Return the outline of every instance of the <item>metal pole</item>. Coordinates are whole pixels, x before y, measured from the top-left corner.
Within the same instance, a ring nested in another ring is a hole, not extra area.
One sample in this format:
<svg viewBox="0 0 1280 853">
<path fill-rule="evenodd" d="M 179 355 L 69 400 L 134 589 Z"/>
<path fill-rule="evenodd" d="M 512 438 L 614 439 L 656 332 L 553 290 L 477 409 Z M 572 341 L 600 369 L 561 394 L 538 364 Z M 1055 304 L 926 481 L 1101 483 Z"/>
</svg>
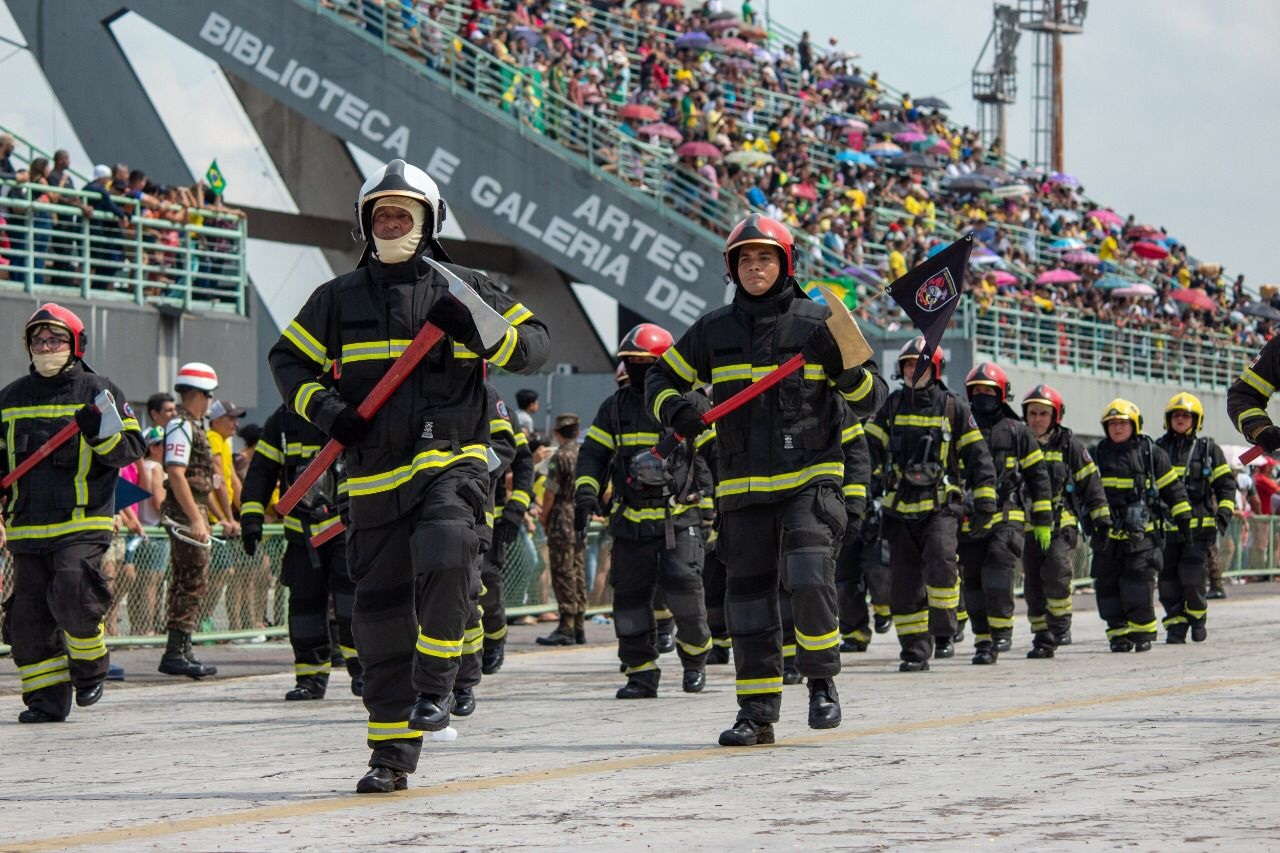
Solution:
<svg viewBox="0 0 1280 853">
<path fill-rule="evenodd" d="M 1057 27 L 1062 24 L 1062 0 L 1054 0 L 1054 20 L 1055 28 L 1052 35 L 1052 78 L 1053 82 L 1052 95 L 1052 169 L 1055 173 L 1064 171 L 1063 140 L 1063 99 L 1061 34 Z"/>
</svg>

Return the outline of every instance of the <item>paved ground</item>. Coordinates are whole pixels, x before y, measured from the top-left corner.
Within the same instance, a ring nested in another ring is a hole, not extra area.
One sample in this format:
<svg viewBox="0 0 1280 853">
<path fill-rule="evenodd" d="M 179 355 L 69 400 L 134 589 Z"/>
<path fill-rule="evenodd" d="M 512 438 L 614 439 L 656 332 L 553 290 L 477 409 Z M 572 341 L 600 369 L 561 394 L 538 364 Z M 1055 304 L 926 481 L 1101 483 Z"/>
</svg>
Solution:
<svg viewBox="0 0 1280 853">
<path fill-rule="evenodd" d="M 292 679 L 285 673 L 182 683 L 114 685 L 100 705 L 65 724 L 26 728 L 12 722 L 18 698 L 6 695 L 0 737 L 0 850 L 281 850 L 562 848 L 951 850 L 962 849 L 1280 849 L 1280 669 L 1273 652 L 1280 643 L 1280 587 L 1262 584 L 1230 588 L 1233 597 L 1212 609 L 1210 642 L 1131 655 L 1110 655 L 1084 596 L 1074 645 L 1052 661 L 1025 661 L 1026 634 L 996 668 L 971 667 L 966 652 L 919 676 L 898 674 L 892 637 L 877 637 L 869 653 L 845 656 L 843 728 L 817 733 L 804 727 L 805 687 L 787 687 L 778 746 L 745 750 L 715 748 L 715 736 L 733 717 L 732 672 L 716 667 L 703 696 L 681 695 L 673 659 L 660 700 L 624 704 L 611 698 L 619 678 L 610 647 L 513 653 L 501 675 L 482 686 L 478 714 L 457 724 L 458 741 L 428 744 L 410 791 L 384 798 L 351 795 L 366 759 L 362 708 L 352 696 L 336 689 L 324 703 L 286 704 L 279 698 Z M 288 661 L 282 650 L 247 646 L 209 650 L 211 661 L 242 657 Z M 0 662 L 7 685 L 13 668 Z"/>
</svg>

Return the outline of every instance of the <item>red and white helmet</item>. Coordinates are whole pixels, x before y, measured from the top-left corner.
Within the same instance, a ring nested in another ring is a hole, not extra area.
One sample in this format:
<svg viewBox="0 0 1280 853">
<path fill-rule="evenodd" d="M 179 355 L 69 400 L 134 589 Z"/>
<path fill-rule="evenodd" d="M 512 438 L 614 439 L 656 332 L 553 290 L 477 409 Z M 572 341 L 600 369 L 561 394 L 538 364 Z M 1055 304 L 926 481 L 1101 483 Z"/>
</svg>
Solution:
<svg viewBox="0 0 1280 853">
<path fill-rule="evenodd" d="M 970 371 L 965 381 L 966 392 L 972 399 L 972 394 L 968 389 L 980 385 L 995 388 L 1000 402 L 1005 403 L 1008 399 L 1011 390 L 1011 386 L 1006 373 L 1003 369 L 989 362 L 981 362 Z"/>
<path fill-rule="evenodd" d="M 197 362 L 185 363 L 179 370 L 175 382 L 175 390 L 180 391 L 185 388 L 190 388 L 207 392 L 211 392 L 218 387 L 218 376 L 212 367 L 206 364 Z"/>
<path fill-rule="evenodd" d="M 1025 419 L 1028 404 L 1034 403 L 1043 405 L 1052 409 L 1055 423 L 1061 423 L 1065 413 L 1065 403 L 1060 393 L 1052 387 L 1043 383 L 1037 385 L 1025 394 L 1022 400 L 1023 415 Z"/>
<path fill-rule="evenodd" d="M 724 256 L 728 275 L 735 284 L 739 284 L 737 269 L 738 250 L 744 245 L 754 243 L 771 245 L 783 250 L 785 272 L 787 276 L 794 276 L 794 241 L 790 230 L 783 224 L 759 214 L 751 214 L 734 227 L 726 241 Z"/>
<path fill-rule="evenodd" d="M 619 343 L 617 354 L 618 358 L 650 356 L 658 359 L 673 343 L 673 336 L 665 329 L 653 323 L 641 323 L 629 331 Z"/>
<path fill-rule="evenodd" d="M 78 316 L 69 309 L 51 302 L 42 305 L 30 316 L 25 327 L 25 345 L 30 355 L 30 341 L 35 329 L 41 326 L 51 326 L 65 330 L 70 336 L 73 354 L 78 359 L 83 359 L 87 346 L 87 337 L 84 324 Z"/>
<path fill-rule="evenodd" d="M 905 343 L 900 350 L 897 360 L 899 364 L 906 358 L 918 358 L 923 354 L 925 346 L 925 340 L 923 336 L 916 336 Z M 941 348 L 935 347 L 931 357 L 931 361 L 934 369 L 934 379 L 937 380 L 941 378 L 944 362 L 943 354 Z"/>
</svg>

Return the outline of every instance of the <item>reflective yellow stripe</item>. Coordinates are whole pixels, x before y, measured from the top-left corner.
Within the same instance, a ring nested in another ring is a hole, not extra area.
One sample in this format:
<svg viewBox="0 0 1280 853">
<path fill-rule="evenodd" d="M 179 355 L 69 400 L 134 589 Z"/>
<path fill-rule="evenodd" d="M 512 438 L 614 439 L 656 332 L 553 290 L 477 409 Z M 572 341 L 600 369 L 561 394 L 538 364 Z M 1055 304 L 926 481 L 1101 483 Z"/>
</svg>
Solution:
<svg viewBox="0 0 1280 853">
<path fill-rule="evenodd" d="M 587 475 L 583 475 L 576 478 L 574 484 L 575 490 L 583 486 L 589 486 L 595 493 L 599 494 L 600 490 L 600 484 L 596 479 Z"/>
<path fill-rule="evenodd" d="M 1237 426 L 1243 433 L 1244 429 L 1243 424 L 1248 419 L 1258 417 L 1270 420 L 1265 410 L 1257 408 L 1251 408 L 1242 412 L 1237 419 Z"/>
<path fill-rule="evenodd" d="M 340 645 L 338 647 L 344 659 L 347 660 L 358 658 L 358 654 L 356 648 Z"/>
<path fill-rule="evenodd" d="M 588 430 L 586 437 L 587 440 L 593 440 L 610 450 L 614 449 L 615 445 L 612 437 L 609 433 L 593 424 Z"/>
<path fill-rule="evenodd" d="M 981 486 L 973 489 L 973 496 L 976 500 L 985 498 L 989 498 L 995 501 L 996 495 L 996 489 L 992 486 Z"/>
<path fill-rule="evenodd" d="M 504 334 L 503 340 L 497 350 L 488 360 L 492 364 L 499 367 L 505 367 L 514 353 L 518 342 L 518 333 L 515 327 L 509 327 Z"/>
<path fill-rule="evenodd" d="M 277 464 L 283 464 L 283 456 L 280 450 L 275 447 L 264 440 L 260 440 L 256 447 L 256 453 L 262 455 L 269 460 Z"/>
<path fill-rule="evenodd" d="M 64 668 L 45 675 L 21 681 L 21 692 L 24 694 L 70 681 L 69 669 Z"/>
<path fill-rule="evenodd" d="M 1111 477 L 1103 477 L 1102 481 L 1104 488 L 1123 489 L 1134 489 L 1135 482 L 1133 478 Z"/>
<path fill-rule="evenodd" d="M 877 424 L 869 421 L 865 426 L 865 432 L 868 437 L 873 437 L 883 445 L 888 445 L 888 434 Z"/>
<path fill-rule="evenodd" d="M 364 361 L 395 359 L 399 358 L 406 350 L 411 343 L 409 339 L 394 339 L 389 340 L 353 342 L 344 344 L 341 351 L 340 360 L 343 365 Z"/>
<path fill-rule="evenodd" d="M 989 615 L 988 620 L 989 626 L 994 629 L 1012 628 L 1015 623 L 1014 618 L 1008 617 L 999 617 Z"/>
<path fill-rule="evenodd" d="M 1037 500 L 1032 503 L 1032 513 L 1051 512 L 1052 510 L 1052 500 Z"/>
<path fill-rule="evenodd" d="M 480 358 L 476 354 L 467 349 L 462 343 L 453 342 L 451 346 L 452 352 L 452 356 L 456 359 L 475 359 Z"/>
<path fill-rule="evenodd" d="M 712 647 L 712 641 L 709 637 L 706 642 L 700 646 L 687 643 L 681 640 L 677 641 L 678 646 L 690 656 L 696 656 L 708 652 Z"/>
<path fill-rule="evenodd" d="M 842 491 L 846 497 L 866 497 L 867 493 L 866 485 L 854 483 L 843 486 Z"/>
<path fill-rule="evenodd" d="M 846 444 L 863 435 L 865 431 L 861 423 L 855 423 L 855 424 L 842 430 L 841 435 L 841 445 Z"/>
<path fill-rule="evenodd" d="M 694 440 L 694 445 L 695 449 L 700 450 L 708 443 L 716 439 L 716 430 L 713 423 Z"/>
<path fill-rule="evenodd" d="M 843 398 L 851 402 L 858 402 L 865 398 L 871 391 L 874 386 L 874 382 L 872 374 L 868 371 L 864 371 L 864 378 L 854 390 L 846 392 L 842 391 L 840 392 Z"/>
<path fill-rule="evenodd" d="M 673 345 L 664 352 L 662 359 L 678 376 L 690 385 L 696 385 L 701 384 L 695 371 Z"/>
<path fill-rule="evenodd" d="M 962 435 L 957 444 L 958 449 L 964 448 L 970 444 L 983 440 L 983 436 L 979 430 L 970 430 Z"/>
<path fill-rule="evenodd" d="M 482 627 L 478 626 L 477 627 L 465 630 L 463 644 L 461 651 L 463 655 L 471 654 L 475 654 L 481 651 L 483 647 L 484 632 Z"/>
<path fill-rule="evenodd" d="M 1175 481 L 1178 477 L 1177 473 L 1171 469 L 1162 476 L 1157 479 L 1155 485 L 1156 489 L 1162 489 L 1166 486 Z"/>
<path fill-rule="evenodd" d="M 407 720 L 402 722 L 385 723 L 371 722 L 367 723 L 367 739 L 371 741 L 382 741 L 394 739 L 422 738 L 423 732 L 409 728 Z"/>
<path fill-rule="evenodd" d="M 943 428 L 948 424 L 944 415 L 930 415 L 908 414 L 900 413 L 894 416 L 893 426 L 902 426 L 926 428 Z"/>
<path fill-rule="evenodd" d="M 402 466 L 384 473 L 359 477 L 349 477 L 346 482 L 350 496 L 355 497 L 389 491 L 404 485 L 419 473 L 448 466 L 470 458 L 487 464 L 487 454 L 485 444 L 464 445 L 460 453 L 455 454 L 450 450 L 429 450 L 418 453 L 409 465 Z"/>
<path fill-rule="evenodd" d="M 283 336 L 295 345 L 302 353 L 321 365 L 325 365 L 325 347 L 294 319 L 283 332 Z"/>
<path fill-rule="evenodd" d="M 419 632 L 416 645 L 416 650 L 421 653 L 430 656 L 441 658 L 446 658 L 460 657 L 463 643 L 461 637 L 457 640 L 449 640 L 429 637 Z"/>
<path fill-rule="evenodd" d="M 7 421 L 28 418 L 51 418 L 72 417 L 84 404 L 69 404 L 55 405 L 51 404 L 33 406 L 11 407 L 0 410 L 0 420 Z"/>
<path fill-rule="evenodd" d="M 1043 632 L 1047 630 L 1047 620 L 1045 616 L 1041 615 L 1042 616 L 1029 616 L 1030 626 L 1033 632 Z"/>
<path fill-rule="evenodd" d="M 87 506 L 89 499 L 87 477 L 92 461 L 92 451 L 82 435 L 78 442 L 78 459 L 77 470 L 73 480 L 77 510 L 73 511 L 73 519 L 77 517 L 76 512 L 83 516 L 83 507 Z"/>
<path fill-rule="evenodd" d="M 1071 597 L 1061 599 L 1049 598 L 1046 599 L 1046 608 L 1051 615 L 1058 616 L 1066 615 L 1071 613 L 1073 608 L 1073 603 Z"/>
<path fill-rule="evenodd" d="M 114 531 L 114 525 L 112 517 L 82 517 L 63 522 L 46 525 L 32 525 L 7 528 L 8 540 L 13 541 L 47 538 L 53 538 L 74 533 L 93 531 Z"/>
<path fill-rule="evenodd" d="M 1090 462 L 1075 472 L 1074 479 L 1078 482 L 1084 480 L 1090 476 L 1098 473 L 1098 469 L 1095 463 Z"/>
<path fill-rule="evenodd" d="M 1210 479 L 1214 481 L 1222 477 L 1231 475 L 1231 470 L 1229 465 L 1225 463 L 1214 468 L 1211 474 Z"/>
<path fill-rule="evenodd" d="M 318 522 L 311 522 L 310 528 L 310 532 L 313 537 L 341 522 L 341 517 L 336 515 Z M 297 533 L 305 533 L 302 521 L 295 516 L 289 515 L 283 521 L 283 525 L 286 530 Z"/>
<path fill-rule="evenodd" d="M 249 501 L 242 504 L 241 513 L 242 517 L 248 515 L 265 515 L 265 508 L 262 503 L 254 501 Z"/>
<path fill-rule="evenodd" d="M 505 433 L 514 435 L 514 431 L 510 422 L 504 419 L 499 418 L 490 420 L 489 425 L 491 437 Z"/>
<path fill-rule="evenodd" d="M 1186 501 L 1180 501 L 1171 508 L 1171 514 L 1175 517 L 1190 513 L 1191 509 L 1190 504 Z"/>
<path fill-rule="evenodd" d="M 518 326 L 533 316 L 532 312 L 520 303 L 515 303 L 502 314 L 503 318 L 513 327 Z"/>
<path fill-rule="evenodd" d="M 66 669 L 68 665 L 67 655 L 62 654 L 35 663 L 17 667 L 21 680 L 26 680 L 61 669 Z"/>
<path fill-rule="evenodd" d="M 648 521 L 662 521 L 668 513 L 674 518 L 692 509 L 700 508 L 698 504 L 687 504 L 679 503 L 669 508 L 662 507 L 652 508 L 633 508 L 625 506 L 614 512 L 620 512 L 624 519 L 637 523 Z"/>
<path fill-rule="evenodd" d="M 1234 511 L 1236 507 L 1234 500 L 1228 498 L 1219 500 L 1218 507 L 1224 509 Z"/>
<path fill-rule="evenodd" d="M 105 635 L 103 623 L 99 623 L 98 630 L 94 636 L 82 638 L 75 637 L 64 631 L 64 639 L 70 659 L 77 660 L 96 660 L 106 655 L 107 651 L 104 640 Z"/>
<path fill-rule="evenodd" d="M 666 400 L 673 398 L 677 398 L 682 395 L 674 389 L 668 388 L 659 392 L 655 397 L 652 407 L 652 412 L 656 420 L 661 421 L 661 407 Z"/>
<path fill-rule="evenodd" d="M 757 382 L 778 369 L 781 365 L 765 365 L 736 364 L 713 367 L 711 373 L 711 381 L 713 385 L 726 382 L 737 381 Z M 804 364 L 801 369 L 800 375 L 804 380 L 825 382 L 827 377 L 820 365 Z"/>
<path fill-rule="evenodd" d="M 1130 630 L 1128 626 L 1115 628 L 1108 628 L 1106 632 L 1106 636 L 1109 640 L 1127 635 Z"/>
<path fill-rule="evenodd" d="M 316 454 L 322 449 L 320 445 L 308 444 L 303 444 L 299 442 L 291 442 L 287 444 L 285 455 L 287 456 L 308 458 Z"/>
<path fill-rule="evenodd" d="M 658 669 L 657 661 L 650 661 L 634 666 L 627 666 L 623 673 L 629 675 Z"/>
<path fill-rule="evenodd" d="M 1019 460 L 1019 465 L 1024 469 L 1041 462 L 1045 461 L 1042 451 L 1036 449 Z"/>
<path fill-rule="evenodd" d="M 892 618 L 897 634 L 902 636 L 927 633 L 929 629 L 929 615 L 927 609 L 909 614 L 894 614 Z"/>
<path fill-rule="evenodd" d="M 1131 633 L 1152 633 L 1156 632 L 1158 623 L 1155 619 L 1147 623 L 1142 623 L 1128 622 L 1128 631 Z"/>
<path fill-rule="evenodd" d="M 1271 397 L 1275 392 L 1275 386 L 1250 368 L 1246 367 L 1240 377 L 1242 381 L 1255 389 L 1265 397 Z"/>
<path fill-rule="evenodd" d="M 99 444 L 95 444 L 88 442 L 92 452 L 99 454 L 107 454 L 119 444 L 122 438 L 123 431 L 113 434 Z"/>
<path fill-rule="evenodd" d="M 503 623 L 497 631 L 483 633 L 485 638 L 491 640 L 500 640 L 506 637 L 508 630 L 507 625 Z"/>
<path fill-rule="evenodd" d="M 797 629 L 795 633 L 797 644 L 808 651 L 818 651 L 837 646 L 840 640 L 840 633 L 838 628 L 826 634 L 814 636 L 804 634 Z"/>
<path fill-rule="evenodd" d="M 832 476 L 838 479 L 843 479 L 844 467 L 842 463 L 821 463 L 797 471 L 771 476 L 759 476 L 736 478 L 721 481 L 717 486 L 716 497 L 722 497 L 753 492 L 774 492 L 798 487 L 822 476 Z"/>
<path fill-rule="evenodd" d="M 737 695 L 755 695 L 773 693 L 780 693 L 782 688 L 782 676 L 774 677 L 750 679 L 736 679 L 735 686 Z"/>
<path fill-rule="evenodd" d="M 521 489 L 514 489 L 507 499 L 507 504 L 514 504 L 524 509 L 528 509 L 531 501 L 531 497 L 529 493 Z"/>
<path fill-rule="evenodd" d="M 325 390 L 323 386 L 315 382 L 308 382 L 301 385 L 295 394 L 293 405 L 294 410 L 300 415 L 309 420 L 307 416 L 307 408 L 313 396 L 317 393 Z"/>
<path fill-rule="evenodd" d="M 320 675 L 328 675 L 331 670 L 331 663 L 327 661 L 326 662 L 317 664 L 295 663 L 295 676 L 300 677 Z"/>
</svg>

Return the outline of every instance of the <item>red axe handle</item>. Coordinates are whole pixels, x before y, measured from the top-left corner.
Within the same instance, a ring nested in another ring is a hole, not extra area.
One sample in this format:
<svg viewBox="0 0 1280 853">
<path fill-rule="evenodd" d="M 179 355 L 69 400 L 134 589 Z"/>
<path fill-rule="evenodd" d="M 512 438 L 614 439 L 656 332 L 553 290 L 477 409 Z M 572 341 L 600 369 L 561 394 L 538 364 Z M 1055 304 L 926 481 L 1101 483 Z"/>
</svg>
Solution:
<svg viewBox="0 0 1280 853">
<path fill-rule="evenodd" d="M 1262 446 L 1255 445 L 1238 457 L 1239 462 L 1245 465 L 1247 465 L 1264 453 Z"/>
<path fill-rule="evenodd" d="M 806 363 L 802 354 L 797 354 L 764 377 L 723 402 L 715 406 L 702 415 L 701 419 L 704 424 L 710 425 L 749 402 L 801 368 Z M 664 460 L 684 438 L 673 432 L 653 449 L 654 454 Z"/>
<path fill-rule="evenodd" d="M 338 521 L 310 538 L 310 542 L 313 547 L 317 549 L 346 531 L 345 525 L 340 521 Z"/>
<path fill-rule="evenodd" d="M 0 481 L 0 489 L 6 489 L 46 458 L 52 454 L 68 441 L 79 433 L 79 429 L 74 419 L 61 429 L 21 463 L 19 464 Z"/>
<path fill-rule="evenodd" d="M 357 413 L 366 420 L 371 419 L 435 345 L 444 337 L 444 332 L 433 324 L 427 323 L 421 329 L 402 355 L 394 360 L 393 364 L 357 408 Z M 282 496 L 277 503 L 279 514 L 283 516 L 291 512 L 307 491 L 337 459 L 344 446 L 332 438 L 312 460 L 307 467 Z"/>
</svg>

